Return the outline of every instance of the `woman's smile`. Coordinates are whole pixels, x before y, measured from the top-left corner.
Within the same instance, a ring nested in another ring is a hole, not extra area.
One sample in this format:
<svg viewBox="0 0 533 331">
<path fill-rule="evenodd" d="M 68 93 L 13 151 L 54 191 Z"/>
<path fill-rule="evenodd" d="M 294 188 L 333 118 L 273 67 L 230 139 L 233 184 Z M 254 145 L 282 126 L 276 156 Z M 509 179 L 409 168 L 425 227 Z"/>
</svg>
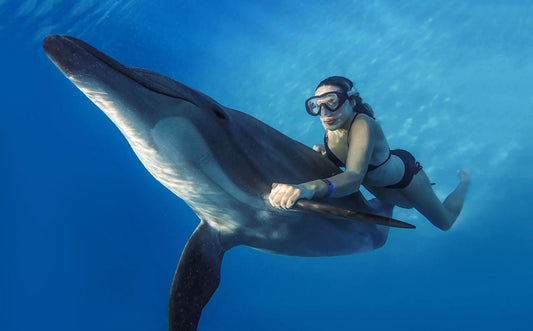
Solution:
<svg viewBox="0 0 533 331">
<path fill-rule="evenodd" d="M 323 123 L 327 124 L 328 125 L 333 125 L 337 120 L 337 118 L 329 117 L 327 117 L 322 119 Z"/>
</svg>

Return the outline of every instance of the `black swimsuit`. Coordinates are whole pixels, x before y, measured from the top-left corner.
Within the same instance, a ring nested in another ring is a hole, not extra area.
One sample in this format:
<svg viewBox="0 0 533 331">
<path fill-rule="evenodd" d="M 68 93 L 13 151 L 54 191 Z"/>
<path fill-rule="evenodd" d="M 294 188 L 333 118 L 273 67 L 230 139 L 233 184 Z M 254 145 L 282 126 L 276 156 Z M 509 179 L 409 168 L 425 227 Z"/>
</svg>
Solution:
<svg viewBox="0 0 533 331">
<path fill-rule="evenodd" d="M 385 188 L 390 188 L 399 189 L 404 188 L 409 185 L 413 177 L 423 168 L 420 163 L 416 161 L 412 154 L 407 151 L 400 149 L 394 150 L 389 150 L 389 154 L 385 161 L 384 161 L 378 165 L 373 165 L 369 164 L 367 169 L 367 173 L 372 171 L 378 168 L 386 163 L 390 159 L 391 155 L 395 155 L 399 157 L 404 164 L 404 175 L 401 180 L 397 183 L 389 186 L 385 186 Z M 345 167 L 345 165 L 331 150 L 328 145 L 328 141 L 327 130 L 324 136 L 324 146 L 327 156 L 333 163 L 339 167 Z M 350 125 L 351 130 L 351 125 L 356 118 L 358 114 L 356 114 L 352 121 Z"/>
</svg>

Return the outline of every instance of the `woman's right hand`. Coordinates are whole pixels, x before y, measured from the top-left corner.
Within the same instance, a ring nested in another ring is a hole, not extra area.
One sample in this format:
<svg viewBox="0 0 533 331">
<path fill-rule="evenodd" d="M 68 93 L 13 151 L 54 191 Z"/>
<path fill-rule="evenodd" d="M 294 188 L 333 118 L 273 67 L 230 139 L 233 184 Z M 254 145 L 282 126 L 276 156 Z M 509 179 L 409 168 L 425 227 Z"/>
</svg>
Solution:
<svg viewBox="0 0 533 331">
<path fill-rule="evenodd" d="M 324 155 L 326 154 L 326 151 L 324 145 L 314 145 L 313 148 L 313 150 Z"/>
<path fill-rule="evenodd" d="M 307 199 L 309 200 L 313 198 L 314 192 L 311 188 L 306 187 L 306 183 L 295 185 L 288 184 L 272 183 L 272 189 L 269 195 L 269 201 L 272 206 L 279 209 L 289 209 L 295 204 L 297 200 L 302 199 Z"/>
</svg>

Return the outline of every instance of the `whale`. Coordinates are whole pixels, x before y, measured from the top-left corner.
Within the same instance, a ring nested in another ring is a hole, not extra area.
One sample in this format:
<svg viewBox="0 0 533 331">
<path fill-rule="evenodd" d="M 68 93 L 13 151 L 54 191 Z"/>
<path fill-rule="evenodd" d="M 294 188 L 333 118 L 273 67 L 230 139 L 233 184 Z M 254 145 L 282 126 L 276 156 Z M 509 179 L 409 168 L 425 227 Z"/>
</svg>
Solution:
<svg viewBox="0 0 533 331">
<path fill-rule="evenodd" d="M 326 257 L 368 252 L 382 247 L 387 239 L 390 226 L 413 227 L 408 224 L 392 219 L 392 207 L 377 200 L 367 201 L 359 191 L 346 197 L 317 200 L 299 200 L 294 208 L 283 210 L 272 207 L 267 198 L 273 183 L 298 183 L 332 176 L 342 171 L 325 157 L 246 113 L 223 106 L 208 96 L 175 80 L 150 70 L 126 66 L 81 40 L 70 36 L 50 35 L 43 40 L 44 52 L 66 77 L 94 103 L 119 129 L 138 158 L 153 177 L 186 203 L 198 217 L 199 223 L 182 251 L 170 289 L 168 308 L 168 330 L 196 330 L 202 311 L 219 285 L 222 260 L 225 253 L 233 247 L 243 245 L 271 254 L 305 257 Z"/>
</svg>

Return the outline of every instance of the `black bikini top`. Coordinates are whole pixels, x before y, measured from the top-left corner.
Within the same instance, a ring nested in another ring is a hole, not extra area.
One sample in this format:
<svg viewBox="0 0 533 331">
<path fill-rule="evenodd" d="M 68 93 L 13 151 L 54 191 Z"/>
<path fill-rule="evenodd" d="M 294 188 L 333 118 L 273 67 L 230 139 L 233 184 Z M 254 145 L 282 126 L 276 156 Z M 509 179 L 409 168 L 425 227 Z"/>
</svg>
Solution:
<svg viewBox="0 0 533 331">
<path fill-rule="evenodd" d="M 328 131 L 326 130 L 324 137 L 324 145 L 327 157 L 336 165 L 339 167 L 345 167 L 345 165 L 331 150 L 328 145 Z M 378 165 L 374 165 L 368 164 L 367 173 L 374 170 L 378 168 L 384 164 L 390 159 L 391 155 L 391 153 L 389 149 L 389 154 L 386 160 L 384 161 Z M 353 123 L 357 117 L 358 113 L 354 117 L 350 125 L 350 130 Z"/>
</svg>

